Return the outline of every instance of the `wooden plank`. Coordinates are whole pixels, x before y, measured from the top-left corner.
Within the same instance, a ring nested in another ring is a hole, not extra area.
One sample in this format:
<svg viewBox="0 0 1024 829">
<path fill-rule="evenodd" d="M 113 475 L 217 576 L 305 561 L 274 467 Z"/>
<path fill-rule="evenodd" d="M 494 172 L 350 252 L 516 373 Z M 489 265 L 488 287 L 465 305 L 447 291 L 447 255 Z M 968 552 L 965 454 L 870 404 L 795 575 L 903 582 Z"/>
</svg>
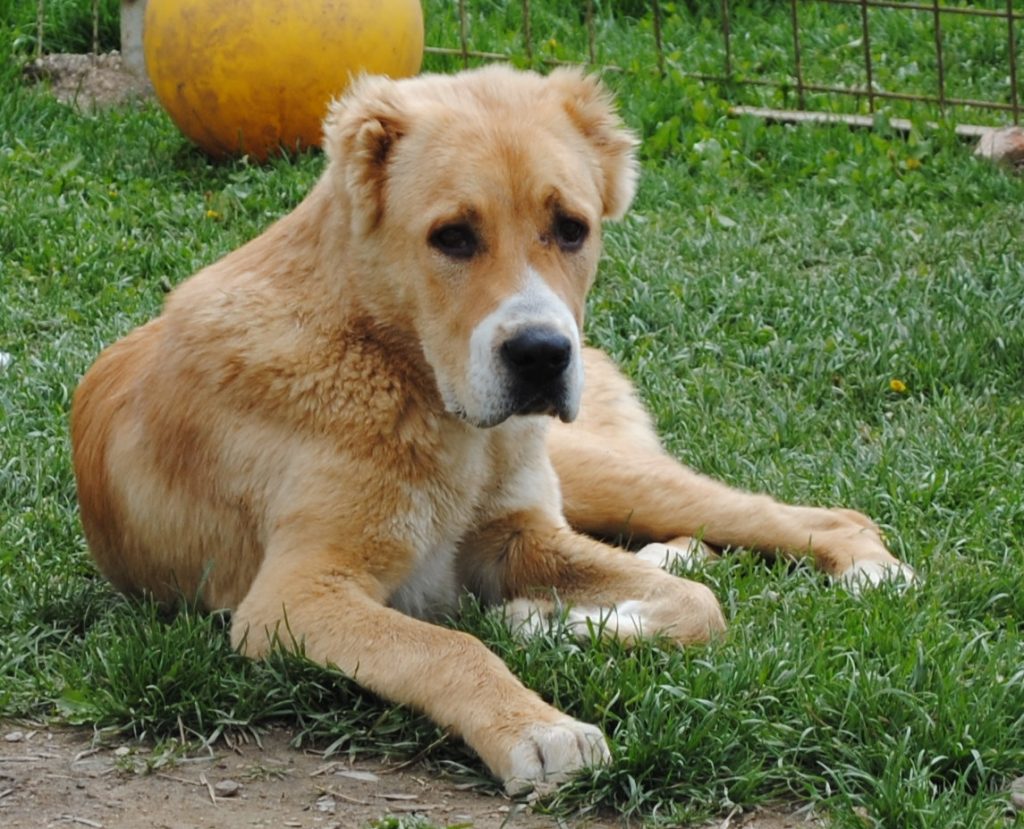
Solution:
<svg viewBox="0 0 1024 829">
<path fill-rule="evenodd" d="M 877 116 L 868 115 L 833 113 L 814 111 L 786 110 L 747 106 L 734 106 L 729 109 L 730 114 L 736 116 L 747 115 L 762 118 L 769 121 L 787 123 L 838 124 L 859 128 L 874 128 Z M 954 128 L 957 135 L 966 138 L 978 138 L 990 131 L 993 127 L 969 124 L 957 124 Z M 902 118 L 892 118 L 887 121 L 893 129 L 905 133 L 911 130 L 913 125 L 910 120 Z M 926 126 L 932 129 L 938 129 L 939 125 L 934 122 L 927 122 Z"/>
</svg>

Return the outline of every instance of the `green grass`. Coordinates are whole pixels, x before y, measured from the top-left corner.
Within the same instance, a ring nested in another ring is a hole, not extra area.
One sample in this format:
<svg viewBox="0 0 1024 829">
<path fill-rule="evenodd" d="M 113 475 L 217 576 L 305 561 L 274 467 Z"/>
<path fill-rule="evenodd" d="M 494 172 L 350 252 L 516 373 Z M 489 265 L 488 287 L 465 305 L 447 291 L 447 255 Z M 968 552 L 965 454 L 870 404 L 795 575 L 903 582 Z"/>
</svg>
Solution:
<svg viewBox="0 0 1024 829">
<path fill-rule="evenodd" d="M 1024 773 L 1024 306 L 1024 182 L 976 160 L 947 132 L 914 131 L 907 141 L 886 131 L 777 127 L 728 117 L 718 90 L 645 73 L 607 76 L 620 93 L 624 117 L 645 135 L 643 185 L 633 212 L 607 231 L 607 252 L 589 308 L 588 337 L 613 353 L 637 381 L 671 450 L 685 461 L 740 487 L 770 491 L 787 500 L 855 506 L 881 521 L 895 550 L 922 574 L 922 583 L 904 594 L 886 588 L 853 598 L 810 569 L 770 565 L 742 553 L 696 571 L 726 607 L 732 631 L 721 645 L 684 651 L 649 644 L 627 652 L 612 643 L 576 644 L 557 630 L 524 646 L 472 605 L 457 623 L 485 639 L 529 685 L 562 708 L 607 730 L 615 762 L 563 789 L 549 805 L 556 810 L 597 807 L 664 824 L 729 812 L 734 804 L 810 802 L 837 827 L 977 827 L 1005 825 L 1007 781 Z M 286 723 L 299 741 L 350 752 L 427 753 L 440 767 L 480 774 L 479 763 L 422 718 L 384 704 L 333 673 L 288 656 L 254 664 L 230 651 L 223 618 L 184 611 L 175 615 L 117 596 L 91 565 L 77 520 L 66 430 L 70 392 L 102 346 L 158 312 L 166 288 L 239 244 L 296 204 L 322 169 L 316 155 L 256 168 L 242 163 L 212 166 L 185 143 L 159 109 L 144 106 L 85 116 L 19 85 L 13 65 L 0 62 L 0 351 L 11 356 L 0 389 L 0 714 L 110 726 L 158 740 Z M 19 30 L 0 26 L 0 51 L 9 55 Z M 615 30 L 625 45 L 635 20 Z"/>
<path fill-rule="evenodd" d="M 0 24 L 14 32 L 14 47 L 21 54 L 32 53 L 41 46 L 43 52 L 90 52 L 93 47 L 93 0 L 42 0 L 42 41 L 39 40 L 39 0 L 0 0 Z M 98 0 L 97 36 L 102 51 L 119 48 L 120 27 L 119 16 L 120 0 Z"/>
</svg>

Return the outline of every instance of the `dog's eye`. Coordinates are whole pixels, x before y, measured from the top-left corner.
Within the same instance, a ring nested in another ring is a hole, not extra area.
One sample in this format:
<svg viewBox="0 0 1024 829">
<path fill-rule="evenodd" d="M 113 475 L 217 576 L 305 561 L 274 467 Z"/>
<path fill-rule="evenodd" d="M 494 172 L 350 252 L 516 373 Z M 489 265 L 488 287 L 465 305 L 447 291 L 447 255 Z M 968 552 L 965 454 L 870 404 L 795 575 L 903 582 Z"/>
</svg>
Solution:
<svg viewBox="0 0 1024 829">
<path fill-rule="evenodd" d="M 459 259 L 468 259 L 474 256 L 479 250 L 479 241 L 474 231 L 469 225 L 460 223 L 442 226 L 430 234 L 428 242 L 431 246 L 446 256 Z"/>
<path fill-rule="evenodd" d="M 561 216 L 555 219 L 553 234 L 558 245 L 563 251 L 570 252 L 578 251 L 582 246 L 588 235 L 589 231 L 588 225 L 577 219 L 566 216 Z"/>
</svg>

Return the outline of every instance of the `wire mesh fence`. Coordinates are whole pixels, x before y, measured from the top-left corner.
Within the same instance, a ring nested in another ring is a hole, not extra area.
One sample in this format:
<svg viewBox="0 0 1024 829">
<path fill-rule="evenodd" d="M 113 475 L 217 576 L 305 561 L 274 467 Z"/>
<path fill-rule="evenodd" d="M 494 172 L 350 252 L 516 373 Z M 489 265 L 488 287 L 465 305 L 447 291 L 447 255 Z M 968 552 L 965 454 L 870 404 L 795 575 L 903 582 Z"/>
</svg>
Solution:
<svg viewBox="0 0 1024 829">
<path fill-rule="evenodd" d="M 737 104 L 776 110 L 821 111 L 862 119 L 884 109 L 895 115 L 922 115 L 958 123 L 1020 124 L 1023 105 L 1019 87 L 1024 0 L 689 0 L 425 0 L 426 16 L 444 16 L 443 25 L 429 26 L 428 53 L 449 57 L 457 65 L 499 60 L 528 65 L 579 63 L 612 71 L 652 71 L 723 85 L 726 96 Z M 648 44 L 640 58 L 625 56 L 610 43 L 612 27 L 633 29 L 632 53 L 638 42 Z M 496 16 L 506 21 L 515 17 L 516 39 L 496 41 L 484 31 Z M 44 50 L 46 40 L 47 0 L 36 0 L 36 56 Z M 99 52 L 101 0 L 81 0 L 92 11 L 92 52 Z M 550 33 L 554 30 L 570 35 L 557 38 Z M 562 18 L 553 26 L 552 13 Z"/>
<path fill-rule="evenodd" d="M 76 46 L 86 48 L 94 55 L 98 55 L 105 47 L 109 48 L 109 42 L 104 42 L 103 22 L 108 22 L 112 14 L 116 14 L 117 0 L 67 0 L 61 2 L 48 2 L 44 0 L 22 0 L 23 9 L 17 1 L 7 9 L 11 19 L 7 22 L 25 22 L 25 13 L 32 14 L 32 37 L 34 57 L 38 58 L 52 47 L 52 29 L 57 28 L 66 28 L 72 18 L 77 28 Z"/>
<path fill-rule="evenodd" d="M 1022 0 L 982 0 L 976 3 L 913 2 L 909 0 L 784 0 L 756 4 L 739 0 L 693 0 L 683 3 L 643 0 L 644 10 L 628 22 L 647 33 L 653 70 L 728 86 L 739 102 L 865 115 L 900 102 L 923 106 L 925 114 L 953 121 L 1020 122 L 1022 105 L 1017 70 L 1022 59 L 1019 31 L 1024 15 Z M 509 60 L 535 64 L 579 63 L 626 71 L 606 56 L 599 34 L 601 20 L 612 16 L 623 22 L 622 3 L 611 0 L 584 0 L 581 20 L 586 44 L 575 56 L 553 56 L 538 49 L 538 32 L 532 0 L 521 0 L 521 39 L 514 47 L 498 51 L 476 48 L 470 22 L 483 6 L 494 8 L 495 2 L 456 0 L 458 24 L 444 41 L 428 44 L 429 53 L 457 57 L 465 66 L 474 61 Z M 718 48 L 698 56 L 688 55 L 684 42 L 710 21 L 717 30 Z M 765 38 L 766 10 L 785 23 L 787 31 Z M 856 51 L 857 60 L 837 60 L 838 53 Z"/>
</svg>

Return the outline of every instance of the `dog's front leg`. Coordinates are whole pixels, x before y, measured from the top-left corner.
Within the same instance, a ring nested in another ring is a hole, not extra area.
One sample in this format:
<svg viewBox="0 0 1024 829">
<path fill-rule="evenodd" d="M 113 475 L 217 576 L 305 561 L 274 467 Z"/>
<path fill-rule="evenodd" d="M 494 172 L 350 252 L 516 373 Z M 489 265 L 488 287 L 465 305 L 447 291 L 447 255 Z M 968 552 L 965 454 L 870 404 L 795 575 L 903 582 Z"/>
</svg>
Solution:
<svg viewBox="0 0 1024 829">
<path fill-rule="evenodd" d="M 369 574 L 353 572 L 350 564 L 355 558 L 328 551 L 309 553 L 290 551 L 268 556 L 232 621 L 232 642 L 246 654 L 256 657 L 265 655 L 277 640 L 285 648 L 301 647 L 308 658 L 336 667 L 383 698 L 419 709 L 443 727 L 464 738 L 510 791 L 559 782 L 580 768 L 605 762 L 609 755 L 603 735 L 596 727 L 573 720 L 547 704 L 514 677 L 505 664 L 479 641 L 469 635 L 422 622 L 385 606 L 380 583 Z"/>
<path fill-rule="evenodd" d="M 540 511 L 526 511 L 492 523 L 473 540 L 477 562 L 490 562 L 482 570 L 496 573 L 501 583 L 489 589 L 483 584 L 482 594 L 506 600 L 506 612 L 512 622 L 529 624 L 562 606 L 570 625 L 584 635 L 592 628 L 629 642 L 645 636 L 664 635 L 684 645 L 707 642 L 725 629 L 725 621 L 718 601 L 706 585 L 673 576 L 650 563 L 571 530 Z"/>
</svg>

